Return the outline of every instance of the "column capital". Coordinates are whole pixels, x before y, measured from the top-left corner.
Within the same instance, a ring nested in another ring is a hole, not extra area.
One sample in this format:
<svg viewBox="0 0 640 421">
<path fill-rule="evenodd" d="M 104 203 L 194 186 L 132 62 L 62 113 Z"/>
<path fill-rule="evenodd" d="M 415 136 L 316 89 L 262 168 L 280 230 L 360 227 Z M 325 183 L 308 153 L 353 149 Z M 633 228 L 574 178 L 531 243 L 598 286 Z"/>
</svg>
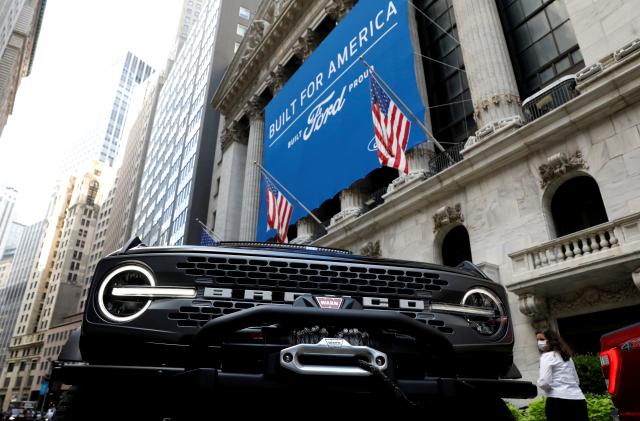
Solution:
<svg viewBox="0 0 640 421">
<path fill-rule="evenodd" d="M 267 83 L 270 89 L 272 94 L 274 95 L 281 89 L 291 76 L 294 72 L 292 70 L 282 65 L 277 65 L 270 73 L 267 79 Z"/>
<path fill-rule="evenodd" d="M 224 152 L 232 143 L 236 142 L 240 142 L 245 143 L 242 135 L 242 131 L 237 122 L 232 122 L 229 126 L 225 127 L 220 135 L 221 149 Z"/>
<path fill-rule="evenodd" d="M 293 47 L 294 54 L 302 61 L 306 60 L 311 54 L 315 48 L 320 44 L 321 38 L 319 34 L 311 29 L 307 29 L 297 40 Z"/>
<path fill-rule="evenodd" d="M 331 0 L 330 4 L 325 7 L 325 11 L 334 21 L 339 22 L 355 4 L 356 0 Z"/>
<path fill-rule="evenodd" d="M 264 120 L 264 108 L 267 102 L 262 98 L 258 96 L 254 95 L 247 103 L 246 107 L 246 111 L 250 121 L 258 119 L 260 120 Z"/>
</svg>

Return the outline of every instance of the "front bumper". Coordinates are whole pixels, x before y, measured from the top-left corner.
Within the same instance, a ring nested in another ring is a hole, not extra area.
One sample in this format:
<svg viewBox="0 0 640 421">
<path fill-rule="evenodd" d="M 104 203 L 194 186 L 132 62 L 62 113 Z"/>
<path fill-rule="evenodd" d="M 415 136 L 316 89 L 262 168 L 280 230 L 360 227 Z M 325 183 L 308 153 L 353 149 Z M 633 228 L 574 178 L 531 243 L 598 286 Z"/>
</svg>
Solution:
<svg viewBox="0 0 640 421">
<path fill-rule="evenodd" d="M 215 391 L 246 393 L 253 391 L 288 392 L 302 394 L 326 392 L 330 388 L 333 393 L 354 394 L 365 393 L 372 390 L 372 378 L 355 377 L 351 378 L 329 376 L 325 377 L 309 376 L 269 376 L 262 374 L 248 374 L 228 373 L 213 368 L 201 369 L 188 369 L 172 367 L 158 367 L 94 365 L 73 363 L 55 363 L 52 373 L 52 381 L 58 381 L 67 384 L 86 384 L 99 383 L 104 386 L 112 382 L 116 385 L 134 383 L 157 387 L 174 387 Z M 533 384 L 525 381 L 463 378 L 426 377 L 420 380 L 397 380 L 396 383 L 405 395 L 418 399 L 426 397 L 454 397 L 459 395 L 463 390 L 467 393 L 476 390 L 484 394 L 507 398 L 531 398 L 536 396 L 537 390 Z"/>
</svg>

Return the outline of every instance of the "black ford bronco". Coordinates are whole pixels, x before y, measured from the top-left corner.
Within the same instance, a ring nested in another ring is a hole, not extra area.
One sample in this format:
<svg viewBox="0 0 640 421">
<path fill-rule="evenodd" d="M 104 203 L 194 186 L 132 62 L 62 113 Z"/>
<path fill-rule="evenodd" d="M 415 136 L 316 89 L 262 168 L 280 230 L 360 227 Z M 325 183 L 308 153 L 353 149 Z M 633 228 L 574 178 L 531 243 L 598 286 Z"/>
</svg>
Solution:
<svg viewBox="0 0 640 421">
<path fill-rule="evenodd" d="M 467 261 L 458 269 L 421 263 L 356 256 L 344 251 L 304 246 L 255 243 L 222 243 L 218 246 L 145 247 L 136 237 L 120 250 L 100 260 L 92 280 L 81 331 L 71 336 L 54 366 L 52 381 L 73 386 L 60 401 L 56 417 L 60 419 L 206 419 L 227 410 L 237 415 L 263 415 L 270 411 L 282 418 L 317 416 L 337 418 L 368 415 L 418 413 L 421 419 L 512 419 L 501 398 L 528 398 L 536 395 L 536 388 L 529 382 L 514 380 L 521 376 L 513 363 L 513 332 L 505 290 Z"/>
</svg>

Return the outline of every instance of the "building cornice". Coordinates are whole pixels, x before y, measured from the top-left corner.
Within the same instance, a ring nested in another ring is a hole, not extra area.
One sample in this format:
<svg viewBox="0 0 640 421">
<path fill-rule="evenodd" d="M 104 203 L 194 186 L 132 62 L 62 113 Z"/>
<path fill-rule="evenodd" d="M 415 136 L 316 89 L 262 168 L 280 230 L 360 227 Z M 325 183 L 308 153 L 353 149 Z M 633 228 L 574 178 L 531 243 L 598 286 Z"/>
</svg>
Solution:
<svg viewBox="0 0 640 421">
<path fill-rule="evenodd" d="M 287 1 L 284 9 L 274 22 L 270 22 L 271 24 L 261 38 L 258 44 L 251 50 L 251 38 L 259 35 L 253 34 L 256 30 L 255 21 L 267 21 L 269 9 L 273 8 L 275 2 L 262 1 L 242 42 L 227 69 L 217 90 L 212 99 L 211 104 L 225 115 L 229 114 L 233 106 L 237 104 L 238 94 L 247 89 L 249 85 L 255 88 L 255 84 L 248 84 L 258 76 L 263 67 L 258 64 L 266 57 L 277 49 L 279 41 L 287 35 L 283 28 L 294 19 L 296 14 L 303 10 L 302 3 L 310 3 L 310 1 Z M 242 58 L 248 55 L 247 59 Z"/>
<path fill-rule="evenodd" d="M 640 100 L 640 54 L 626 61 L 601 73 L 581 95 L 536 120 L 514 131 L 495 136 L 474 145 L 472 149 L 463 151 L 464 159 L 440 173 L 397 193 L 386 199 L 384 203 L 358 218 L 330 232 L 315 241 L 313 245 L 344 248 L 359 240 L 370 238 L 372 233 L 424 208 L 424 198 L 428 197 L 431 204 L 458 193 L 471 183 L 507 166 L 521 161 L 534 152 L 562 142 L 577 131 L 601 120 Z"/>
<path fill-rule="evenodd" d="M 221 82 L 211 101 L 212 106 L 231 119 L 236 118 L 250 97 L 260 93 L 267 88 L 266 80 L 278 64 L 284 64 L 293 54 L 293 45 L 306 30 L 310 29 L 307 20 L 312 19 L 315 23 L 318 17 L 326 14 L 325 7 L 332 0 L 281 0 L 279 1 L 263 1 L 260 5 L 250 28 L 223 77 Z M 260 28 L 253 22 L 266 22 L 270 24 Z M 274 16 L 275 7 L 283 7 L 278 16 Z M 261 29 L 266 31 L 262 36 L 255 32 Z M 259 40 L 256 45 L 256 36 Z"/>
</svg>

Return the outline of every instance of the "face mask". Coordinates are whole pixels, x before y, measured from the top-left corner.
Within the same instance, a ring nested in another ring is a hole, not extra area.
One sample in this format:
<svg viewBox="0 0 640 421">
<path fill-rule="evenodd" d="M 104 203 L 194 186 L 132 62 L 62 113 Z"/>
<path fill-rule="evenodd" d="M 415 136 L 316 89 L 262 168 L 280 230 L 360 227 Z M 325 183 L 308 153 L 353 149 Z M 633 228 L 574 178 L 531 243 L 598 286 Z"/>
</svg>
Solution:
<svg viewBox="0 0 640 421">
<path fill-rule="evenodd" d="M 544 351 L 547 345 L 547 341 L 545 340 L 538 340 L 537 342 L 537 346 L 540 351 Z"/>
</svg>

